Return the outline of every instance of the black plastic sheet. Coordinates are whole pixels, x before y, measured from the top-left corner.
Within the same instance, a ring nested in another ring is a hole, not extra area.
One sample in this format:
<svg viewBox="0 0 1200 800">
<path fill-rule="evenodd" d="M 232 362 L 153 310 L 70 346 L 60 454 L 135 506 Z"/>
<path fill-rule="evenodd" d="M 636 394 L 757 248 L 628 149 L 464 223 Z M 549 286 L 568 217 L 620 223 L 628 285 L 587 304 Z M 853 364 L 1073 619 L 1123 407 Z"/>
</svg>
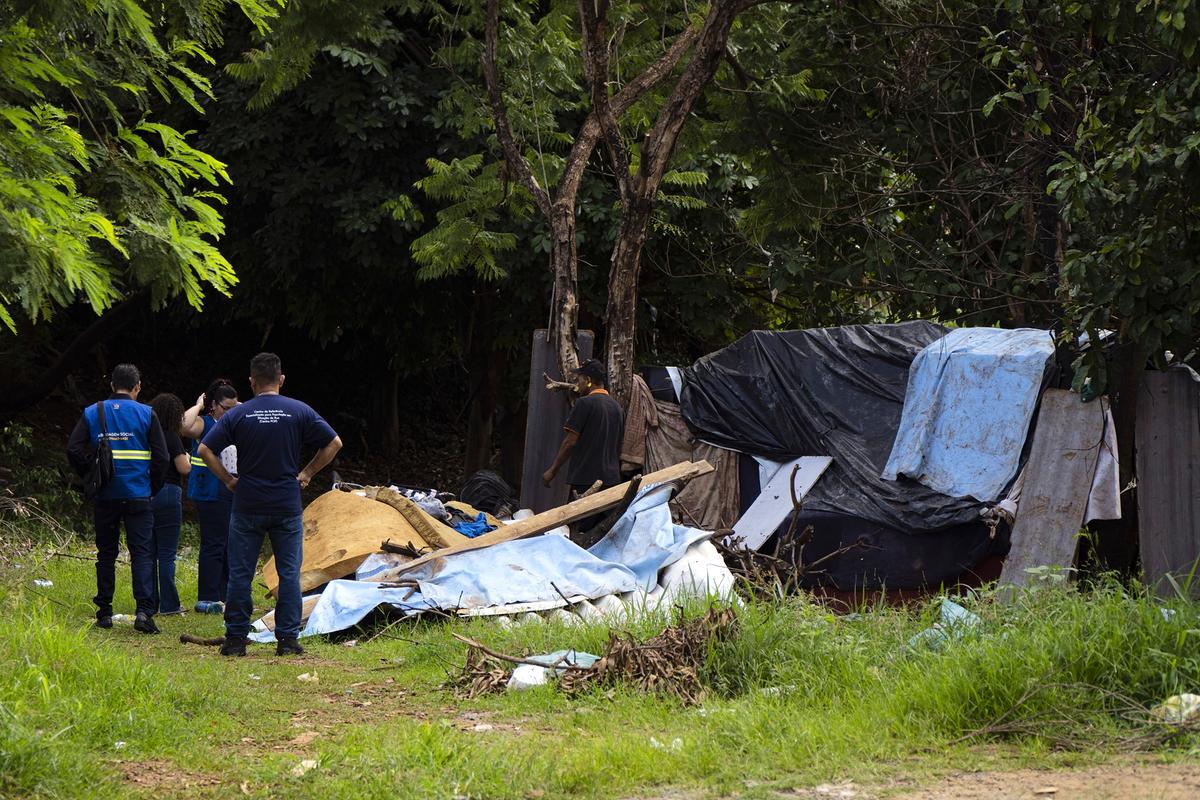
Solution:
<svg viewBox="0 0 1200 800">
<path fill-rule="evenodd" d="M 813 537 L 804 550 L 804 563 L 810 564 L 831 555 L 816 571 L 802 576 L 801 585 L 808 587 L 826 586 L 845 591 L 869 589 L 930 589 L 964 580 L 978 564 L 991 555 L 1007 555 L 1010 543 L 1008 526 L 1002 524 L 994 535 L 985 523 L 979 520 L 933 532 L 913 533 L 843 514 L 805 510 L 801 512 L 797 531 L 812 525 Z M 792 521 L 790 515 L 780 527 L 785 532 Z M 773 543 L 769 541 L 764 549 L 768 553 Z"/>
<path fill-rule="evenodd" d="M 908 478 L 888 482 L 879 476 L 889 456 L 901 418 L 910 364 L 921 349 L 945 335 L 943 326 L 921 321 L 894 324 L 854 326 L 781 332 L 755 331 L 684 370 L 681 406 L 685 420 L 697 438 L 714 445 L 783 462 L 804 455 L 830 455 L 834 462 L 806 499 L 804 508 L 852 515 L 903 531 L 931 531 L 977 520 L 981 505 L 971 499 L 946 497 Z"/>
</svg>

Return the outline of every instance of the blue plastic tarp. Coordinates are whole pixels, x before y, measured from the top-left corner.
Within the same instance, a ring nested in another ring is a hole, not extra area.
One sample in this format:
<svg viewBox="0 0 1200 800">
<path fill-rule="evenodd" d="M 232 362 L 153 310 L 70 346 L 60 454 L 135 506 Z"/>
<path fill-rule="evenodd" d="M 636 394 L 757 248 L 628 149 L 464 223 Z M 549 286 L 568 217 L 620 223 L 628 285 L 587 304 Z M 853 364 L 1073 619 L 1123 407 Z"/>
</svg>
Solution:
<svg viewBox="0 0 1200 800">
<path fill-rule="evenodd" d="M 389 605 L 398 612 L 413 615 L 429 610 L 477 609 L 518 603 L 539 604 L 546 608 L 566 605 L 565 597 L 573 602 L 643 589 L 649 592 L 657 583 L 659 571 L 681 558 L 691 545 L 712 535 L 707 532 L 673 523 L 669 509 L 670 485 L 644 489 L 604 538 L 587 551 L 562 536 L 546 535 L 511 541 L 434 560 L 403 574 L 404 581 L 416 581 L 418 588 L 389 586 L 386 582 L 335 580 L 326 585 L 300 636 L 329 633 L 350 628 L 380 605 Z M 262 629 L 250 637 L 263 643 L 274 639 L 273 633 Z M 378 579 L 387 571 L 371 570 L 371 574 Z"/>
<path fill-rule="evenodd" d="M 1020 457 L 1054 348 L 1051 332 L 1033 329 L 957 328 L 919 352 L 911 367 L 901 420 L 891 454 L 881 476 L 890 481 L 903 474 L 942 494 L 991 502 L 1001 498 L 1019 469 Z"/>
</svg>

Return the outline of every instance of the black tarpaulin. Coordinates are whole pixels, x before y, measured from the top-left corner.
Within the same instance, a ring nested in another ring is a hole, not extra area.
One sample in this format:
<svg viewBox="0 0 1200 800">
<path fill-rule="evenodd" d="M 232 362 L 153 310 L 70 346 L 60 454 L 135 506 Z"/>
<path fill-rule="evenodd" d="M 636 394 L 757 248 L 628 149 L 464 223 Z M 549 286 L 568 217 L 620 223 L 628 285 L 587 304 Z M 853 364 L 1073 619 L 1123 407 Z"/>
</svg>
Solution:
<svg viewBox="0 0 1200 800">
<path fill-rule="evenodd" d="M 915 534 L 844 514 L 806 510 L 801 512 L 797 530 L 813 527 L 813 537 L 804 550 L 804 563 L 812 564 L 828 556 L 817 571 L 803 575 L 800 584 L 806 587 L 826 586 L 845 591 L 872 589 L 928 589 L 953 584 L 963 579 L 988 556 L 1008 554 L 1010 542 L 1008 527 L 1002 524 L 994 536 L 985 523 L 979 519 L 938 531 Z M 778 531 L 786 531 L 792 522 L 790 513 Z M 774 541 L 769 541 L 762 550 L 770 553 Z"/>
<path fill-rule="evenodd" d="M 806 498 L 805 508 L 847 514 L 906 531 L 930 531 L 976 520 L 981 506 L 974 501 L 941 495 L 908 478 L 888 482 L 879 476 L 889 457 L 903 409 L 910 364 L 921 349 L 944 335 L 946 329 L 931 322 L 918 321 L 887 325 L 866 325 L 781 332 L 754 331 L 731 345 L 700 360 L 683 372 L 682 410 L 686 422 L 699 439 L 721 447 L 785 462 L 803 455 L 830 455 L 834 463 Z"/>
</svg>

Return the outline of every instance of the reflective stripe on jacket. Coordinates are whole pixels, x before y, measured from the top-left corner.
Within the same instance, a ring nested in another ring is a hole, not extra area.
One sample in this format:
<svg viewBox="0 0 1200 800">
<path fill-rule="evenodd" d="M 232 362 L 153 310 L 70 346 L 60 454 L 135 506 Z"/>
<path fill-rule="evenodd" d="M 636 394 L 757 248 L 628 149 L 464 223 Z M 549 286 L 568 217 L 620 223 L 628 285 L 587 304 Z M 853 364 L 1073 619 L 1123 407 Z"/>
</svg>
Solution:
<svg viewBox="0 0 1200 800">
<path fill-rule="evenodd" d="M 149 499 L 152 495 L 150 470 L 151 454 L 149 440 L 152 411 L 149 406 L 125 397 L 103 400 L 106 436 L 111 448 L 114 461 L 114 473 L 112 481 L 100 492 L 97 499 L 108 500 Z M 84 414 L 93 447 L 98 446 L 102 433 L 96 403 L 85 408 Z"/>
</svg>

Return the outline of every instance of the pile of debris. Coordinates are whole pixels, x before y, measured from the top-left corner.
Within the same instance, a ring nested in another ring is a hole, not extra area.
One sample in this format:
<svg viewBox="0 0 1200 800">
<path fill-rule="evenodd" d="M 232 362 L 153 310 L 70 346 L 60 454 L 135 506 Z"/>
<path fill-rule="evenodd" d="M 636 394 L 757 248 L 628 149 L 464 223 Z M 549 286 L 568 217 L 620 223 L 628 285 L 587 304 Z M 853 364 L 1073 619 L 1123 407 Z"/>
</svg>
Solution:
<svg viewBox="0 0 1200 800">
<path fill-rule="evenodd" d="M 683 595 L 732 598 L 733 578 L 710 541 L 714 533 L 678 525 L 672 520 L 667 502 L 679 485 L 712 471 L 711 464 L 684 461 L 629 483 L 603 490 L 538 515 L 521 511 L 508 521 L 447 498 L 435 498 L 444 509 L 488 529 L 469 536 L 431 513 L 430 506 L 398 489 L 382 487 L 344 487 L 319 497 L 304 512 L 304 558 L 301 568 L 304 626 L 301 636 L 331 633 L 352 627 L 376 609 L 405 616 L 425 614 L 540 619 L 545 615 L 568 622 L 624 620 L 631 610 L 672 607 Z M 569 524 L 609 511 L 586 548 L 570 537 Z M 257 621 L 253 639 L 269 642 L 273 637 L 273 613 Z M 271 594 L 279 588 L 275 564 L 270 560 L 261 573 Z"/>
<path fill-rule="evenodd" d="M 737 617 L 732 607 L 711 607 L 704 615 L 665 628 L 659 635 L 640 643 L 632 634 L 612 632 L 603 655 L 597 658 L 586 654 L 566 653 L 530 658 L 517 658 L 498 653 L 476 641 L 455 635 L 469 646 L 464 666 L 454 685 L 468 698 L 501 691 L 516 685 L 514 665 L 533 667 L 544 675 L 557 675 L 559 690 L 573 697 L 594 689 L 627 685 L 646 692 L 672 696 L 686 703 L 699 703 L 706 695 L 702 679 L 705 662 L 714 645 L 732 639 L 737 634 Z"/>
</svg>

